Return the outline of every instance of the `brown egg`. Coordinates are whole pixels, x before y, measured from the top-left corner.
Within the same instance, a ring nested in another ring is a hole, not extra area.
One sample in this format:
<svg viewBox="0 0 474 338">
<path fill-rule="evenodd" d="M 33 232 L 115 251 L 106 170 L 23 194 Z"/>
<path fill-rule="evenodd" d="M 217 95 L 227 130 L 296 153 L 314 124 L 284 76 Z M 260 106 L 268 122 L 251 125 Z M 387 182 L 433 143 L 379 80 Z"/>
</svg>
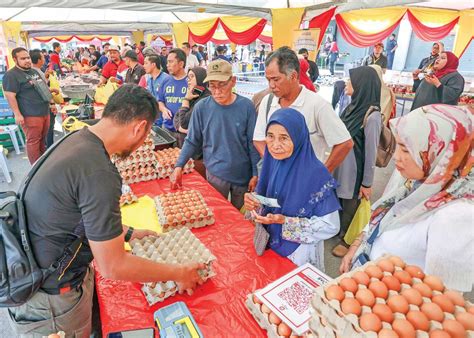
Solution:
<svg viewBox="0 0 474 338">
<path fill-rule="evenodd" d="M 412 324 L 416 331 L 417 330 L 428 331 L 430 326 L 430 323 L 427 317 L 423 312 L 417 311 L 409 311 L 406 316 L 406 319 Z"/>
<path fill-rule="evenodd" d="M 384 282 L 389 290 L 392 290 L 398 292 L 401 290 L 401 285 L 399 280 L 393 276 L 385 276 L 382 278 L 382 282 Z"/>
<path fill-rule="evenodd" d="M 429 338 L 451 338 L 451 336 L 446 331 L 438 329 L 436 329 L 429 332 Z"/>
<path fill-rule="evenodd" d="M 463 297 L 459 292 L 452 290 L 446 290 L 444 293 L 455 305 L 463 307 L 465 305 L 465 301 Z"/>
<path fill-rule="evenodd" d="M 412 324 L 408 321 L 403 319 L 395 319 L 392 324 L 392 329 L 402 338 L 414 338 L 416 337 L 416 333 L 415 329 Z"/>
<path fill-rule="evenodd" d="M 361 316 L 359 320 L 360 328 L 361 326 L 362 330 L 367 332 L 370 331 L 379 332 L 382 328 L 382 323 L 378 316 L 372 313 L 366 313 Z"/>
<path fill-rule="evenodd" d="M 361 305 L 366 306 L 372 307 L 375 303 L 375 297 L 373 293 L 370 290 L 366 289 L 359 289 L 356 294 L 355 297 L 359 302 Z"/>
<path fill-rule="evenodd" d="M 442 323 L 442 325 L 444 330 L 449 333 L 452 338 L 463 338 L 467 337 L 467 334 L 465 329 L 463 325 L 455 320 L 447 319 Z"/>
<path fill-rule="evenodd" d="M 186 219 L 190 219 L 192 214 L 188 211 L 187 210 L 184 214 L 184 215 Z"/>
<path fill-rule="evenodd" d="M 193 212 L 194 216 L 199 217 L 200 215 L 200 211 L 198 210 L 194 210 Z M 192 208 L 191 208 L 192 210 L 194 209 Z"/>
<path fill-rule="evenodd" d="M 394 331 L 389 329 L 385 329 L 385 328 L 381 330 L 380 330 L 378 334 L 378 338 L 399 338 L 398 334 Z"/>
<path fill-rule="evenodd" d="M 413 288 L 409 288 L 404 290 L 401 292 L 401 295 L 405 297 L 409 304 L 414 304 L 412 305 L 420 306 L 423 302 L 422 296 L 420 292 L 417 289 Z"/>
<path fill-rule="evenodd" d="M 258 298 L 254 293 L 253 298 L 253 302 L 256 304 L 263 304 L 261 300 L 260 302 L 260 298 L 259 300 Z"/>
<path fill-rule="evenodd" d="M 276 313 L 271 312 L 269 315 L 269 322 L 273 324 L 278 325 L 282 322 L 280 318 L 279 317 L 274 314 Z"/>
<path fill-rule="evenodd" d="M 387 304 L 393 312 L 397 312 L 405 314 L 407 313 L 409 309 L 409 305 L 407 301 L 403 296 L 399 295 L 395 295 L 390 297 L 389 297 L 387 301 Z"/>
<path fill-rule="evenodd" d="M 404 270 L 410 274 L 413 278 L 417 278 L 422 279 L 426 276 L 425 275 L 421 268 L 417 267 L 419 266 L 411 265 L 407 265 Z"/>
<path fill-rule="evenodd" d="M 375 265 L 369 265 L 365 270 L 365 271 L 369 276 L 370 277 L 379 279 L 383 277 L 383 272 L 381 268 Z"/>
<path fill-rule="evenodd" d="M 460 312 L 456 314 L 456 320 L 462 324 L 466 330 L 469 330 L 474 331 L 474 314 L 473 314 L 466 312 Z"/>
<path fill-rule="evenodd" d="M 285 323 L 281 322 L 278 326 L 277 331 L 278 335 L 286 337 L 290 336 L 292 332 L 291 328 L 287 325 Z"/>
<path fill-rule="evenodd" d="M 383 322 L 392 323 L 394 319 L 394 316 L 392 311 L 389 306 L 385 305 L 387 304 L 382 304 L 378 303 L 373 306 L 372 311 L 375 314 L 380 318 Z"/>
<path fill-rule="evenodd" d="M 360 304 L 356 299 L 352 298 L 346 298 L 342 301 L 341 306 L 342 312 L 347 315 L 348 314 L 355 314 L 356 316 L 360 316 L 362 309 Z"/>
<path fill-rule="evenodd" d="M 369 284 L 368 288 L 375 296 L 376 297 L 386 299 L 388 296 L 388 289 L 385 283 L 384 283 L 380 281 L 374 281 Z"/>
<path fill-rule="evenodd" d="M 400 257 L 396 256 L 391 256 L 389 259 L 394 265 L 399 267 L 403 269 L 404 268 L 406 264 L 405 263 Z"/>
<path fill-rule="evenodd" d="M 366 286 L 368 286 L 368 285 L 370 281 L 370 277 L 365 272 L 361 271 L 357 271 L 352 277 L 358 284 L 362 284 Z"/>
<path fill-rule="evenodd" d="M 391 273 L 393 273 L 395 268 L 394 264 L 388 259 L 381 259 L 377 264 L 377 266 L 381 268 L 384 271 Z"/>
<path fill-rule="evenodd" d="M 436 295 L 432 297 L 432 302 L 438 304 L 444 312 L 454 313 L 455 307 L 453 302 L 445 295 Z"/>
<path fill-rule="evenodd" d="M 468 306 L 467 308 L 466 306 L 466 311 L 472 314 L 474 314 L 474 306 Z"/>
<path fill-rule="evenodd" d="M 432 296 L 432 290 L 427 284 L 423 283 L 413 284 L 413 288 L 417 290 L 421 293 L 422 297 L 431 298 Z"/>
<path fill-rule="evenodd" d="M 426 284 L 433 290 L 443 292 L 444 288 L 444 285 L 440 278 L 430 275 L 426 275 L 423 281 Z"/>
<path fill-rule="evenodd" d="M 167 223 L 172 223 L 174 219 L 174 217 L 170 215 L 168 216 L 167 217 Z"/>
<path fill-rule="evenodd" d="M 354 279 L 345 277 L 347 278 L 342 278 L 339 282 L 339 284 L 344 291 L 352 292 L 354 295 L 358 288 L 358 284 L 357 283 Z"/>
<path fill-rule="evenodd" d="M 270 314 L 272 312 L 270 308 L 264 304 L 262 304 L 261 308 L 261 312 L 263 313 Z"/>
<path fill-rule="evenodd" d="M 405 284 L 412 285 L 412 277 L 408 272 L 401 270 L 403 271 L 398 271 L 394 272 L 393 276 L 399 280 L 400 282 Z"/>
<path fill-rule="evenodd" d="M 429 320 L 434 320 L 440 322 L 442 322 L 444 318 L 444 314 L 441 308 L 437 304 L 433 303 L 424 303 L 420 308 L 421 311 L 427 316 Z"/>
<path fill-rule="evenodd" d="M 344 292 L 342 288 L 340 286 L 336 285 L 331 285 L 326 289 L 325 294 L 327 299 L 332 300 L 342 301 L 344 298 Z"/>
</svg>

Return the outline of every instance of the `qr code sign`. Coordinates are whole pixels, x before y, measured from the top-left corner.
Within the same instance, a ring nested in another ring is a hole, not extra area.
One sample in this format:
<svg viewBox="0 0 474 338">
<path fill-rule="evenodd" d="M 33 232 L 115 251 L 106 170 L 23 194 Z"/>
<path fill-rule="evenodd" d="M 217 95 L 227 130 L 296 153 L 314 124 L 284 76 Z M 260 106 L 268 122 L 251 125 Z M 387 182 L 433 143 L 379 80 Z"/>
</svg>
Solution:
<svg viewBox="0 0 474 338">
<path fill-rule="evenodd" d="M 295 283 L 279 292 L 278 296 L 289 304 L 290 307 L 296 311 L 299 315 L 305 312 L 309 307 L 309 303 L 312 297 L 312 291 L 307 288 L 306 286 L 299 282 L 295 282 Z"/>
</svg>

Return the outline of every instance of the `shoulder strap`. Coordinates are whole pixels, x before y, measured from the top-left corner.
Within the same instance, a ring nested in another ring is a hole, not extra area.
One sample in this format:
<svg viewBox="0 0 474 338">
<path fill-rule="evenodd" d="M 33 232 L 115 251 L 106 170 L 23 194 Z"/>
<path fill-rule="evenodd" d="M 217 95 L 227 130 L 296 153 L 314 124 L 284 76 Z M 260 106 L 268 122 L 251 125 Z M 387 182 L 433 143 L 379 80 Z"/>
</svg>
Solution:
<svg viewBox="0 0 474 338">
<path fill-rule="evenodd" d="M 23 181 L 19 188 L 18 193 L 19 198 L 23 203 L 24 201 L 25 193 L 27 188 L 33 177 L 41 166 L 54 150 L 66 139 L 70 136 L 74 134 L 76 131 L 75 131 L 63 137 L 58 141 L 51 147 L 36 161 L 31 169 Z"/>
<path fill-rule="evenodd" d="M 368 119 L 371 114 L 375 111 L 380 111 L 380 109 L 376 106 L 370 106 L 364 118 L 362 127 L 364 128 L 366 126 L 367 122 Z M 382 117 L 382 124 L 383 122 L 383 115 Z"/>
<path fill-rule="evenodd" d="M 269 96 L 267 103 L 266 110 L 266 122 L 268 122 L 268 116 L 271 106 L 272 100 L 273 102 L 274 94 L 272 93 L 270 93 Z"/>
</svg>

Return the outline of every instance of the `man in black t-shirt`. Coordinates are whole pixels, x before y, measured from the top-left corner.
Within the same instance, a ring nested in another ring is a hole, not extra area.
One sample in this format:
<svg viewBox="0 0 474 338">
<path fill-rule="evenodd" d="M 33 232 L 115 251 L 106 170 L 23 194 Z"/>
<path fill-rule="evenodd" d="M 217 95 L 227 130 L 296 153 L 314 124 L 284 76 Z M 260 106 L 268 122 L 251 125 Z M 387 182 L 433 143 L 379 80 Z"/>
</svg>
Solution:
<svg viewBox="0 0 474 338">
<path fill-rule="evenodd" d="M 22 127 L 26 135 L 26 146 L 28 158 L 32 165 L 45 151 L 46 149 L 45 139 L 49 128 L 49 116 L 50 104 L 49 100 L 43 99 L 36 88 L 39 83 L 43 81 L 37 71 L 32 68 L 32 64 L 30 56 L 28 52 L 25 48 L 19 47 L 12 50 L 12 57 L 16 65 L 6 73 L 3 78 L 3 88 L 4 94 L 14 115 L 16 124 Z"/>
<path fill-rule="evenodd" d="M 128 68 L 125 78 L 125 83 L 132 83 L 137 84 L 139 83 L 142 76 L 146 74 L 144 67 L 138 62 L 138 57 L 136 52 L 131 50 L 127 51 L 124 57 L 124 61 Z"/>
<path fill-rule="evenodd" d="M 92 44 L 88 47 L 91 57 L 91 61 L 90 66 L 95 66 L 100 58 L 101 56 L 100 52 L 96 50 L 96 46 Z"/>
<path fill-rule="evenodd" d="M 309 72 L 309 74 L 310 78 L 313 83 L 316 82 L 316 81 L 319 76 L 319 69 L 316 63 L 316 62 L 313 61 L 309 59 L 309 53 L 307 49 L 305 48 L 301 48 L 298 52 L 298 54 L 303 56 L 304 58 L 308 63 L 310 67 Z"/>
<path fill-rule="evenodd" d="M 81 238 L 83 243 L 70 259 L 60 264 L 60 269 L 46 279 L 41 289 L 24 305 L 9 309 L 10 319 L 17 334 L 46 336 L 55 329 L 65 331 L 66 336 L 89 337 L 91 326 L 91 312 L 93 281 L 93 270 L 88 266 L 93 259 L 104 278 L 136 282 L 177 281 L 180 291 L 186 290 L 190 293 L 202 280 L 197 271 L 206 267 L 202 264 L 176 265 L 162 264 L 127 253 L 124 249 L 124 241 L 153 234 L 149 231 L 137 230 L 122 225 L 119 203 L 122 182 L 119 173 L 110 160 L 111 154 L 126 157 L 141 145 L 149 133 L 158 112 L 155 98 L 146 90 L 136 85 L 124 85 L 111 96 L 98 123 L 68 136 L 49 156 L 32 179 L 25 195 L 25 209 L 33 252 L 40 266 L 45 269 L 58 259 L 74 239 Z"/>
</svg>

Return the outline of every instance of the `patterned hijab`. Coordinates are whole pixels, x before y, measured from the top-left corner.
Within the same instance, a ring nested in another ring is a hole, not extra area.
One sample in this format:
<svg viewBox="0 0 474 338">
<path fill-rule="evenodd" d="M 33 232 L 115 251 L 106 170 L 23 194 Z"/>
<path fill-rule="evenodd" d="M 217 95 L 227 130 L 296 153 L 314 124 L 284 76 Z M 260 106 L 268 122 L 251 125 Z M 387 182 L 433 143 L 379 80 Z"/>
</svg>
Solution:
<svg viewBox="0 0 474 338">
<path fill-rule="evenodd" d="M 382 198 L 373 205 L 369 231 L 366 235 L 358 253 L 369 253 L 374 238 L 380 236 L 383 232 L 400 228 L 409 223 L 413 223 L 425 219 L 438 209 L 457 199 L 464 199 L 474 202 L 474 174 L 473 170 L 474 158 L 473 148 L 474 138 L 474 112 L 471 108 L 437 104 L 420 107 L 404 117 L 391 120 L 391 129 L 405 145 L 413 158 L 425 174 L 425 178 L 420 181 L 406 180 L 396 170 Z"/>
</svg>

